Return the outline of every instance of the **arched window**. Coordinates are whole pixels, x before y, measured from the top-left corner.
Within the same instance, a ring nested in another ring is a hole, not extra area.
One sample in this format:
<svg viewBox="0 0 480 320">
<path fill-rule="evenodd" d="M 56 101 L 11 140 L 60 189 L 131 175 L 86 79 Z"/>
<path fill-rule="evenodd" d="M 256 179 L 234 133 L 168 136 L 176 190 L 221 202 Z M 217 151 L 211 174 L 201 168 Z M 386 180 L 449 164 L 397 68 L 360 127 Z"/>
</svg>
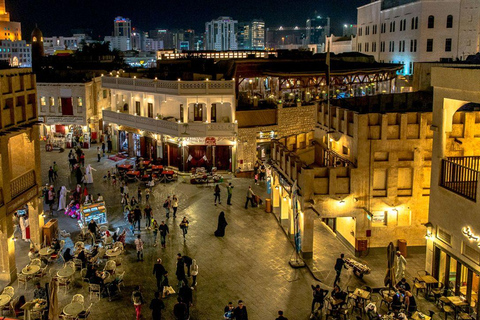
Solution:
<svg viewBox="0 0 480 320">
<path fill-rule="evenodd" d="M 428 18 L 428 28 L 434 28 L 434 16 L 432 15 L 431 14 Z"/>
<path fill-rule="evenodd" d="M 446 28 L 452 28 L 453 26 L 453 17 L 452 15 L 448 15 L 447 18 Z"/>
<path fill-rule="evenodd" d="M 37 38 L 35 37 L 33 37 L 32 41 L 35 42 L 37 41 Z"/>
</svg>

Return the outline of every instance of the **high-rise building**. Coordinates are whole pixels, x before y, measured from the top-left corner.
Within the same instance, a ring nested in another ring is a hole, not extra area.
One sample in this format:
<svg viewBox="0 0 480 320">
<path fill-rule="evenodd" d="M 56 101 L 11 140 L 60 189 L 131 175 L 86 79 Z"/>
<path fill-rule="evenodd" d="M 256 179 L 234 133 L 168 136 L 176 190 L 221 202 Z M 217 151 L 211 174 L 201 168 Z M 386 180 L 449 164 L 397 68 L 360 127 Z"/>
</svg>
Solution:
<svg viewBox="0 0 480 320">
<path fill-rule="evenodd" d="M 206 39 L 205 37 L 206 50 L 215 50 L 219 51 L 232 50 L 236 50 L 238 49 L 236 37 L 236 30 L 238 22 L 237 20 L 234 20 L 230 17 L 219 17 L 218 19 L 210 21 L 205 24 L 206 30 Z"/>
<path fill-rule="evenodd" d="M 113 36 L 117 37 L 121 37 L 124 36 L 130 38 L 132 29 L 131 26 L 131 20 L 127 18 L 124 18 L 120 16 L 119 16 L 114 19 L 114 32 Z"/>
<path fill-rule="evenodd" d="M 239 22 L 237 30 L 237 46 L 239 50 L 265 50 L 265 22 L 259 19 L 255 19 L 248 22 Z"/>
<path fill-rule="evenodd" d="M 480 27 L 480 8 L 477 0 L 442 1 L 412 0 L 397 1 L 378 0 L 357 8 L 357 51 L 374 56 L 377 61 L 399 63 L 404 64 L 403 74 L 413 74 L 413 62 L 451 61 L 458 59 L 463 60 L 469 55 L 477 53 L 480 49 L 480 39 L 478 31 Z"/>
<path fill-rule="evenodd" d="M 306 20 L 306 34 L 307 44 L 324 44 L 326 36 L 330 35 L 330 17 L 322 17 L 318 15 L 312 18 Z"/>
<path fill-rule="evenodd" d="M 178 30 L 173 30 L 172 32 L 174 49 L 183 50 L 194 50 L 195 36 L 195 31 L 192 29 L 180 29 Z"/>
<path fill-rule="evenodd" d="M 156 28 L 158 29 L 150 30 L 149 33 L 149 37 L 156 40 L 161 41 L 162 41 L 163 45 L 163 48 L 168 49 L 173 49 L 174 47 L 173 36 L 172 32 L 166 29 Z"/>
<path fill-rule="evenodd" d="M 16 41 L 22 39 L 21 34 L 21 22 L 14 22 L 10 21 L 10 14 L 6 10 L 5 0 L 0 0 L 0 40 L 5 40 Z"/>
</svg>

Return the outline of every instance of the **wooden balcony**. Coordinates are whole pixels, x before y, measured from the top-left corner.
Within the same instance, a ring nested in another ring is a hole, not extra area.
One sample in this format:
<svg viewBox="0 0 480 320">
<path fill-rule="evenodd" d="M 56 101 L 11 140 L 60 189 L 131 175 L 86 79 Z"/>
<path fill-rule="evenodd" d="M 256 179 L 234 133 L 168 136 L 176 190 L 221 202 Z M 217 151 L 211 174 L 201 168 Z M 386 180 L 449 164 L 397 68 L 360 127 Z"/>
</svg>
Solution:
<svg viewBox="0 0 480 320">
<path fill-rule="evenodd" d="M 32 187 L 36 185 L 35 174 L 34 170 L 31 170 L 20 176 L 12 180 L 11 181 L 10 185 L 11 193 L 11 199 L 13 199 L 28 190 Z"/>
<path fill-rule="evenodd" d="M 470 156 L 468 157 L 452 157 L 442 160 L 442 166 L 440 186 L 468 199 L 472 201 L 476 202 L 479 176 L 480 158 L 479 156 Z"/>
</svg>

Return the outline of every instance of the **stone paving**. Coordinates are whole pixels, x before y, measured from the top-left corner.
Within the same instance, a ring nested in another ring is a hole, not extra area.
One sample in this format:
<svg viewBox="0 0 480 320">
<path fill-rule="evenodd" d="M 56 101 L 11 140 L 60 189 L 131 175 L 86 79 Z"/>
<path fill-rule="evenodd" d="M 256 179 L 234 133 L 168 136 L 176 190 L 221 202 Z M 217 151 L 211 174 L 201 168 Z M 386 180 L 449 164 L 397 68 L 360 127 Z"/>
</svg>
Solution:
<svg viewBox="0 0 480 320">
<path fill-rule="evenodd" d="M 175 256 L 179 252 L 196 259 L 199 266 L 198 284 L 194 292 L 194 306 L 191 310 L 191 319 L 222 319 L 224 307 L 228 301 L 244 300 L 249 312 L 249 319 L 276 319 L 277 311 L 282 309 L 290 320 L 299 319 L 308 319 L 312 293 L 309 285 L 318 283 L 306 268 L 293 270 L 288 263 L 294 252 L 292 247 L 273 215 L 265 213 L 264 208 L 244 208 L 246 190 L 250 183 L 255 192 L 265 197 L 264 186 L 255 186 L 252 180 L 234 178 L 225 174 L 226 181 L 231 181 L 235 188 L 231 206 L 226 206 L 226 189 L 222 188 L 222 205 L 213 205 L 213 186 L 191 185 L 183 176 L 176 182 L 155 185 L 149 201 L 158 222 L 165 219 L 165 213 L 162 204 L 167 195 L 177 194 L 179 201 L 179 208 L 176 221 L 171 218 L 167 222 L 171 232 L 167 242 L 167 248 L 153 247 L 153 233 L 142 228 L 141 235 L 145 242 L 145 261 L 137 262 L 132 233 L 128 233 L 126 251 L 119 271 L 126 270 L 125 281 L 120 298 L 110 302 L 104 298 L 100 301 L 93 299 L 92 319 L 135 319 L 135 314 L 130 298 L 134 285 L 141 285 L 145 300 L 149 303 L 157 286 L 152 271 L 155 260 L 160 257 L 169 274 L 170 284 L 176 285 L 175 270 Z M 86 151 L 86 164 L 90 164 L 95 168 L 93 185 L 87 185 L 90 194 L 100 193 L 104 196 L 108 209 L 109 230 L 127 227 L 123 217 L 119 187 L 113 187 L 102 178 L 116 163 L 106 158 L 96 162 L 96 147 Z M 333 282 L 333 262 L 341 252 L 348 252 L 321 221 L 316 220 L 315 257 L 310 263 L 313 274 L 329 287 Z M 57 190 L 63 185 L 72 190 L 75 185 L 75 177 L 71 175 L 67 165 L 68 152 L 46 152 L 42 149 L 43 180 L 48 182 L 47 173 L 48 167 L 56 160 L 60 168 L 59 177 L 55 184 Z M 371 256 L 366 259 L 375 271 L 361 280 L 343 273 L 341 285 L 362 285 L 381 286 L 385 269 L 385 258 Z M 79 230 L 76 221 L 64 215 L 62 211 L 53 215 L 59 219 L 60 229 L 70 232 L 72 237 L 66 239 L 68 248 L 78 239 Z M 59 296 L 59 307 L 65 306 L 77 292 L 86 296 L 86 306 L 90 303 L 87 284 L 81 282 L 78 275 L 74 285 L 67 294 Z M 217 238 L 212 234 L 216 228 L 218 213 L 224 210 L 228 223 L 225 238 Z M 28 244 L 17 240 L 17 267 L 21 268 L 27 264 Z M 176 295 L 164 299 L 166 306 L 163 319 L 172 319 Z M 182 216 L 188 217 L 190 225 L 186 240 L 184 242 L 179 225 Z M 148 304 L 143 310 L 144 319 L 152 319 Z M 139 183 L 129 184 L 130 193 L 136 194 Z M 30 282 L 26 295 L 27 300 L 32 298 L 33 286 Z M 409 259 L 409 268 L 420 261 L 421 257 Z M 429 303 L 422 308 L 425 312 L 431 308 Z M 25 293 L 14 284 L 19 294 Z M 61 262 L 52 267 L 61 269 Z"/>
</svg>

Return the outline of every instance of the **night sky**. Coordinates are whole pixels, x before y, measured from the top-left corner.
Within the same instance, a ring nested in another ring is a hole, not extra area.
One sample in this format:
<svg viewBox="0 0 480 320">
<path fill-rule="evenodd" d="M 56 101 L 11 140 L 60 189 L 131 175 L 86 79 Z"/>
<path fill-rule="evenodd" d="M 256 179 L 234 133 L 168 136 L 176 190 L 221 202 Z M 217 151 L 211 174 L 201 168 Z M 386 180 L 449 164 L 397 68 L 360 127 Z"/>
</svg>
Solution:
<svg viewBox="0 0 480 320">
<path fill-rule="evenodd" d="M 235 0 L 220 1 L 216 0 L 127 0 L 6 0 L 7 10 L 11 15 L 11 20 L 22 22 L 23 39 L 30 40 L 30 34 L 36 22 L 45 36 L 70 36 L 72 28 L 88 28 L 93 29 L 95 37 L 109 35 L 113 32 L 113 19 L 118 15 L 130 18 L 134 27 L 146 31 L 156 28 L 193 28 L 197 32 L 204 32 L 204 23 L 220 16 L 230 16 L 239 21 L 244 21 L 256 18 L 265 19 L 266 27 L 282 26 L 305 26 L 306 17 L 313 16 L 315 9 L 320 16 L 328 15 L 331 19 L 331 24 L 337 34 L 341 33 L 341 26 L 345 23 L 356 23 L 356 7 L 371 2 L 367 0 L 316 0 L 288 1 L 284 0 L 272 1 L 245 0 L 241 1 Z"/>
</svg>

